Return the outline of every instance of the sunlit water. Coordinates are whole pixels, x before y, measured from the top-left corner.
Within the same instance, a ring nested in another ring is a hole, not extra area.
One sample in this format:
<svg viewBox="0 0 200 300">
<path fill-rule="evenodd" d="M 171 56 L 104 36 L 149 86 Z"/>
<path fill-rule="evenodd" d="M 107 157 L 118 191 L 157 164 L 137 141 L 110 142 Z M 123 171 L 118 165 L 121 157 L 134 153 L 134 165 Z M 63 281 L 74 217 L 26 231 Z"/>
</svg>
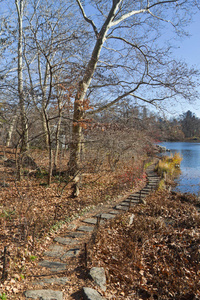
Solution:
<svg viewBox="0 0 200 300">
<path fill-rule="evenodd" d="M 164 143 L 160 143 L 160 145 L 164 146 L 168 149 L 169 149 L 171 153 L 175 153 L 175 152 L 180 153 L 183 159 L 181 163 L 181 174 L 177 180 L 176 178 L 177 185 L 175 189 L 177 191 L 179 191 L 185 193 L 187 192 L 197 194 L 195 195 L 200 195 L 200 143 L 178 142 L 162 142 Z M 170 153 L 168 152 L 167 152 L 168 156 Z"/>
</svg>

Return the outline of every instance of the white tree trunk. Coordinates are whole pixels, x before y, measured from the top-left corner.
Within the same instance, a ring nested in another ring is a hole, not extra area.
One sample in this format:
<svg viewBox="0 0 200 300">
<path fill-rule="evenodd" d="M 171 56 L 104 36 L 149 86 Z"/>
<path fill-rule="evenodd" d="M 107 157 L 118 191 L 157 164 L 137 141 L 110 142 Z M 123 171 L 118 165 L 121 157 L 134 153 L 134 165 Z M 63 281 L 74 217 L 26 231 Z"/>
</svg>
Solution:
<svg viewBox="0 0 200 300">
<path fill-rule="evenodd" d="M 80 156 L 81 152 L 82 130 L 81 121 L 83 120 L 84 116 L 83 102 L 93 76 L 95 70 L 97 66 L 98 61 L 102 47 L 106 39 L 106 35 L 109 29 L 113 25 L 111 25 L 121 0 L 113 1 L 113 4 L 108 16 L 101 29 L 99 33 L 97 33 L 97 29 L 95 27 L 95 32 L 97 37 L 96 41 L 91 57 L 89 61 L 83 77 L 82 81 L 79 82 L 79 86 L 76 95 L 74 105 L 74 110 L 72 130 L 72 136 L 70 148 L 69 173 L 76 178 L 76 182 L 78 182 L 78 178 L 80 171 Z M 78 4 L 82 11 L 83 15 L 84 15 L 83 9 L 81 4 L 79 0 L 77 0 Z"/>
<path fill-rule="evenodd" d="M 9 125 L 8 131 L 6 137 L 6 147 L 10 147 L 11 140 L 14 129 L 15 124 L 18 116 L 19 115 L 15 114 L 12 119 Z"/>
<path fill-rule="evenodd" d="M 23 80 L 23 16 L 24 4 L 24 0 L 15 0 L 16 7 L 18 16 L 18 85 L 19 105 L 20 110 L 21 126 L 21 152 L 23 152 L 27 151 L 28 147 L 28 128 L 26 116 L 25 105 L 24 101 Z"/>
</svg>

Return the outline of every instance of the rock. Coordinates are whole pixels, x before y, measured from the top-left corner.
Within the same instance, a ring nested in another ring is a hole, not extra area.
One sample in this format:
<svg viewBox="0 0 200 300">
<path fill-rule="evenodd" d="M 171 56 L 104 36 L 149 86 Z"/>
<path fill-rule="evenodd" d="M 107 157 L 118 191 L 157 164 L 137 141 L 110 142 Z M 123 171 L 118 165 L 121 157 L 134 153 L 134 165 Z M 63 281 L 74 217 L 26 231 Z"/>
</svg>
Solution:
<svg viewBox="0 0 200 300">
<path fill-rule="evenodd" d="M 129 221 L 129 225 L 130 227 L 133 223 L 133 222 L 135 215 L 133 213 L 130 217 Z"/>
<path fill-rule="evenodd" d="M 55 262 L 44 260 L 38 263 L 38 264 L 43 267 L 51 269 L 53 271 L 62 271 L 66 270 L 67 264 L 62 263 L 58 262 Z"/>
<path fill-rule="evenodd" d="M 92 269 L 91 267 L 90 273 L 89 273 L 92 278 L 97 285 L 104 291 L 106 291 L 106 278 L 105 271 L 103 267 L 93 267 Z"/>
<path fill-rule="evenodd" d="M 58 278 L 45 278 L 41 280 L 34 281 L 33 283 L 34 285 L 38 285 L 53 284 L 64 285 L 70 280 L 66 277 L 60 277 Z"/>
<path fill-rule="evenodd" d="M 96 215 L 96 217 L 101 217 L 103 219 L 107 219 L 108 220 L 114 218 L 113 214 L 105 213 L 100 214 Z"/>
<path fill-rule="evenodd" d="M 72 258 L 78 256 L 80 252 L 80 249 L 76 248 L 78 249 L 71 249 L 64 254 L 61 258 L 61 260 L 65 260 L 67 258 L 71 257 Z"/>
<path fill-rule="evenodd" d="M 124 201 L 119 204 L 122 206 L 128 206 L 129 208 L 129 202 L 125 201 Z"/>
<path fill-rule="evenodd" d="M 65 245 L 69 245 L 77 243 L 78 242 L 73 239 L 61 237 L 57 236 L 59 237 L 57 237 L 53 240 L 61 244 Z"/>
<path fill-rule="evenodd" d="M 140 203 L 144 205 L 146 205 L 146 200 L 145 200 L 141 198 Z"/>
<path fill-rule="evenodd" d="M 52 245 L 49 247 L 49 251 L 45 251 L 44 254 L 45 256 L 54 257 L 61 257 L 65 251 L 63 247 L 61 246 L 56 245 Z"/>
<path fill-rule="evenodd" d="M 116 210 L 112 210 L 108 212 L 111 214 L 112 214 L 116 215 L 120 213 L 120 212 Z"/>
<path fill-rule="evenodd" d="M 82 221 L 82 222 L 95 225 L 97 224 L 97 218 L 87 218 L 83 220 Z M 102 224 L 102 219 L 101 222 Z"/>
<path fill-rule="evenodd" d="M 49 251 L 53 251 L 62 253 L 63 252 L 65 251 L 65 248 L 62 246 L 54 244 L 53 244 L 49 246 Z"/>
<path fill-rule="evenodd" d="M 83 287 L 83 296 L 84 300 L 106 300 L 105 298 L 100 295 L 97 291 L 91 288 L 87 287 Z"/>
<path fill-rule="evenodd" d="M 82 232 L 72 232 L 68 234 L 67 233 L 66 237 L 77 238 L 81 238 L 85 237 L 85 234 Z"/>
<path fill-rule="evenodd" d="M 119 210 L 127 211 L 128 210 L 128 206 L 125 206 L 117 205 L 115 208 Z"/>
<path fill-rule="evenodd" d="M 154 147 L 156 152 L 161 153 L 168 151 L 169 153 L 170 150 L 163 146 L 159 145 L 155 145 Z"/>
<path fill-rule="evenodd" d="M 27 298 L 37 299 L 39 298 L 41 300 L 62 300 L 63 298 L 63 293 L 61 291 L 47 290 L 29 290 L 25 292 L 26 299 Z"/>
<path fill-rule="evenodd" d="M 77 230 L 85 232 L 92 232 L 94 230 L 94 226 L 81 226 L 77 228 Z"/>
</svg>

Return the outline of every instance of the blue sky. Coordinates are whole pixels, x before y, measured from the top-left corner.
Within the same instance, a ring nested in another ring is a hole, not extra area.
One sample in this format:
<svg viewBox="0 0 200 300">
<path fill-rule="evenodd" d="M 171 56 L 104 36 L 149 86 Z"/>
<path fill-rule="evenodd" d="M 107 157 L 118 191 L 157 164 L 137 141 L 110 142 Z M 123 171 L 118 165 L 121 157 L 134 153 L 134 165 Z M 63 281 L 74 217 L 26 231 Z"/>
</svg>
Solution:
<svg viewBox="0 0 200 300">
<path fill-rule="evenodd" d="M 193 20 L 189 26 L 187 28 L 188 33 L 192 36 L 188 37 L 185 37 L 182 41 L 178 41 L 177 45 L 180 47 L 174 51 L 174 54 L 180 59 L 181 59 L 186 62 L 189 66 L 194 66 L 198 69 L 200 70 L 200 10 L 193 18 Z M 188 109 L 195 113 L 197 117 L 199 117 L 200 119 L 200 98 L 195 104 L 187 105 L 184 102 L 184 105 L 180 106 L 180 113 L 187 111 Z M 200 93 L 200 89 L 199 87 L 199 91 Z"/>
<path fill-rule="evenodd" d="M 188 33 L 192 36 L 188 37 L 185 37 L 181 40 L 174 39 L 174 43 L 175 42 L 177 47 L 178 47 L 174 52 L 175 57 L 177 56 L 178 59 L 182 59 L 184 61 L 190 66 L 194 65 L 196 68 L 200 70 L 200 10 L 199 10 L 196 15 L 195 14 L 191 23 L 187 28 Z M 178 105 L 176 102 L 172 108 L 171 106 L 171 112 L 173 112 L 177 115 L 181 114 L 187 111 L 187 110 L 191 110 L 193 112 L 200 118 L 200 99 L 194 104 L 190 105 L 184 102 L 184 103 Z M 166 38 L 167 38 L 171 35 L 170 30 L 170 25 L 169 28 L 169 32 L 167 32 L 167 34 Z M 3 6 L 3 9 L 5 9 L 5 6 Z M 199 89 L 199 94 L 200 92 L 200 87 Z"/>
<path fill-rule="evenodd" d="M 180 57 L 184 59 L 190 64 L 197 65 L 200 69 L 200 10 L 193 18 L 193 20 L 189 26 L 188 25 L 187 30 L 191 35 L 190 37 L 186 37 L 180 42 L 179 47 L 176 51 L 179 57 L 180 59 Z"/>
</svg>

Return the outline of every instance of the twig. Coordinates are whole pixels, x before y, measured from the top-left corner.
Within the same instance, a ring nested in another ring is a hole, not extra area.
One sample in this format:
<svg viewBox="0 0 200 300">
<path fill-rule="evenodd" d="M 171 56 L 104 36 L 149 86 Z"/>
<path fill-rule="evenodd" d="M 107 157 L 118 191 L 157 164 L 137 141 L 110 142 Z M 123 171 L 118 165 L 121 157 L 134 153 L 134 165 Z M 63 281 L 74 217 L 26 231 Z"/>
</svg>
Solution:
<svg viewBox="0 0 200 300">
<path fill-rule="evenodd" d="M 1 277 L 2 281 L 5 281 L 6 280 L 8 276 L 7 261 L 7 246 L 4 247 L 3 263 L 2 277 L 2 279 Z"/>
<path fill-rule="evenodd" d="M 84 251 L 85 249 L 84 253 L 84 257 L 85 267 L 87 267 L 88 256 L 87 243 L 85 243 L 84 246 Z"/>
<path fill-rule="evenodd" d="M 32 249 L 34 249 L 35 245 L 35 237 L 36 227 L 36 223 L 34 223 L 33 228 L 32 241 Z"/>
<path fill-rule="evenodd" d="M 98 216 L 97 217 L 96 228 L 98 229 L 100 225 L 101 218 L 102 218 L 101 214 Z"/>
</svg>

